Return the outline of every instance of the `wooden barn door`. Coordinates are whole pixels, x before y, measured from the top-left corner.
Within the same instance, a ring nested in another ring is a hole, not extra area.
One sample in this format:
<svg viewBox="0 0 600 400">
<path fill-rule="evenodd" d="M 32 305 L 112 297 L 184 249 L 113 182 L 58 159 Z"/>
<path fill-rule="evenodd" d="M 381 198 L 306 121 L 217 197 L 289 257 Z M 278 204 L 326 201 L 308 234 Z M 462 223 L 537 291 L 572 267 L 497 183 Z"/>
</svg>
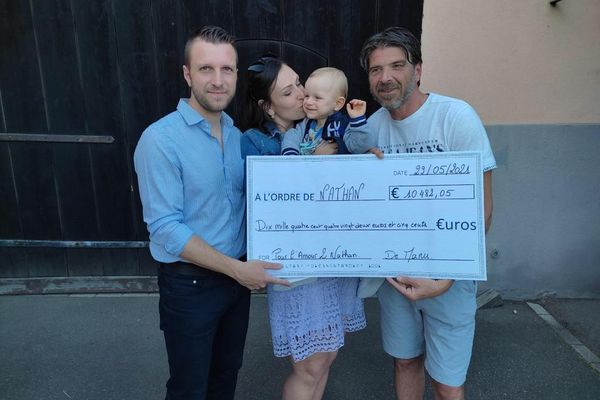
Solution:
<svg viewBox="0 0 600 400">
<path fill-rule="evenodd" d="M 156 266 L 148 254 L 146 228 L 142 220 L 132 155 L 139 136 L 146 126 L 174 109 L 179 98 L 190 95 L 181 74 L 182 49 L 189 31 L 206 24 L 220 25 L 236 35 L 241 75 L 250 63 L 267 51 L 279 54 L 303 77 L 319 66 L 336 66 L 348 74 L 351 96 L 370 100 L 366 76 L 359 66 L 358 56 L 363 40 L 387 26 L 404 25 L 420 36 L 423 1 L 376 0 L 372 1 L 194 0 L 7 0 L 0 7 L 0 278 L 46 278 L 35 291 L 48 290 L 58 279 L 84 277 L 122 277 L 154 275 Z M 227 110 L 236 118 L 239 98 Z"/>
</svg>

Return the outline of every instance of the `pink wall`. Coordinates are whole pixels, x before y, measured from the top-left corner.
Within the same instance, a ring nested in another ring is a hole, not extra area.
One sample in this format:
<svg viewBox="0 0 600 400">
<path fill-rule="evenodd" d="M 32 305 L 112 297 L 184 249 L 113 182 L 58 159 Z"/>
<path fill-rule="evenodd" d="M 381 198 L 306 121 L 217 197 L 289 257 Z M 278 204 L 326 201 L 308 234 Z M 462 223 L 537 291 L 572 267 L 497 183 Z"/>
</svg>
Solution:
<svg viewBox="0 0 600 400">
<path fill-rule="evenodd" d="M 465 99 L 477 109 L 485 124 L 525 124 L 600 123 L 600 0 L 565 0 L 552 7 L 547 0 L 515 0 L 493 1 L 469 0 L 425 0 L 422 42 L 424 62 L 422 83 L 423 89 Z"/>
</svg>

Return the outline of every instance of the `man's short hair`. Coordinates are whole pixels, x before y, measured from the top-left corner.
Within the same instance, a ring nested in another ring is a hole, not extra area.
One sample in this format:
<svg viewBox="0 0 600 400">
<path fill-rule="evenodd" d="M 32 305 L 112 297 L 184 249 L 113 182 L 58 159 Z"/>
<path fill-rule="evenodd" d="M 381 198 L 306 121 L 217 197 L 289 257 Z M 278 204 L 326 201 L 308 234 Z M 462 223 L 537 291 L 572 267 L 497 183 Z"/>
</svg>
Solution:
<svg viewBox="0 0 600 400">
<path fill-rule="evenodd" d="M 189 66 L 189 55 L 191 47 L 194 41 L 201 40 L 214 44 L 230 44 L 235 48 L 235 40 L 234 36 L 224 29 L 217 26 L 207 25 L 192 32 L 185 45 L 184 52 L 184 57 L 185 65 Z"/>
<path fill-rule="evenodd" d="M 312 78 L 319 78 L 321 77 L 332 83 L 332 89 L 338 91 L 339 95 L 345 98 L 347 97 L 348 87 L 348 83 L 347 78 L 343 71 L 336 68 L 330 67 L 323 67 L 315 70 L 311 73 L 307 79 Z"/>
<path fill-rule="evenodd" d="M 410 64 L 414 65 L 422 63 L 421 48 L 419 40 L 407 29 L 402 27 L 389 27 L 383 31 L 374 35 L 367 39 L 363 45 L 360 55 L 360 65 L 367 72 L 369 68 L 369 58 L 372 52 L 378 48 L 391 47 L 398 47 L 404 50 L 406 54 L 407 60 Z"/>
</svg>

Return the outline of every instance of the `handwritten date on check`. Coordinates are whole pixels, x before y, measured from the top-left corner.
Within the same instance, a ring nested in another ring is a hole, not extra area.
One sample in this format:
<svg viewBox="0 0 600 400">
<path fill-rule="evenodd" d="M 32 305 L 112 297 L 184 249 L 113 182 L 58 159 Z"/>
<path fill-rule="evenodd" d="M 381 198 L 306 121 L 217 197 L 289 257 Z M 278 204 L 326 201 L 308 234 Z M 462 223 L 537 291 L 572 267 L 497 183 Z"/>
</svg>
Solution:
<svg viewBox="0 0 600 400">
<path fill-rule="evenodd" d="M 383 161 L 372 155 L 303 156 L 251 156 L 247 158 L 247 224 L 248 258 L 282 263 L 283 269 L 272 272 L 276 276 L 288 278 L 317 277 L 367 277 L 406 276 L 436 278 L 486 280 L 485 237 L 483 195 L 483 177 L 480 154 L 476 152 L 438 153 L 385 155 Z"/>
</svg>

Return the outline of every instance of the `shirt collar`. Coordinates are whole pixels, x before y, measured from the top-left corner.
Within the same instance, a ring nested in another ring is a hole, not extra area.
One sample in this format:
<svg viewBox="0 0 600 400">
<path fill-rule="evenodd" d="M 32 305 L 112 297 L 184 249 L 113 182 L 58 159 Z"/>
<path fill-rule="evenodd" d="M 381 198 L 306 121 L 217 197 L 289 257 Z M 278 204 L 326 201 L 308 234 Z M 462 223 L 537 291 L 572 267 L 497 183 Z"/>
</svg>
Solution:
<svg viewBox="0 0 600 400">
<path fill-rule="evenodd" d="M 279 137 L 281 136 L 281 132 L 278 130 L 277 126 L 274 122 L 270 121 L 266 121 L 264 125 L 265 130 L 268 132 L 271 137 Z"/>
<path fill-rule="evenodd" d="M 190 100 L 182 98 L 179 101 L 177 108 L 178 111 L 189 126 L 198 124 L 202 122 L 208 124 L 208 121 L 197 111 L 191 107 L 188 102 Z M 233 122 L 232 118 L 228 116 L 225 112 L 221 112 L 221 124 L 225 127 L 229 127 L 233 126 Z"/>
</svg>

